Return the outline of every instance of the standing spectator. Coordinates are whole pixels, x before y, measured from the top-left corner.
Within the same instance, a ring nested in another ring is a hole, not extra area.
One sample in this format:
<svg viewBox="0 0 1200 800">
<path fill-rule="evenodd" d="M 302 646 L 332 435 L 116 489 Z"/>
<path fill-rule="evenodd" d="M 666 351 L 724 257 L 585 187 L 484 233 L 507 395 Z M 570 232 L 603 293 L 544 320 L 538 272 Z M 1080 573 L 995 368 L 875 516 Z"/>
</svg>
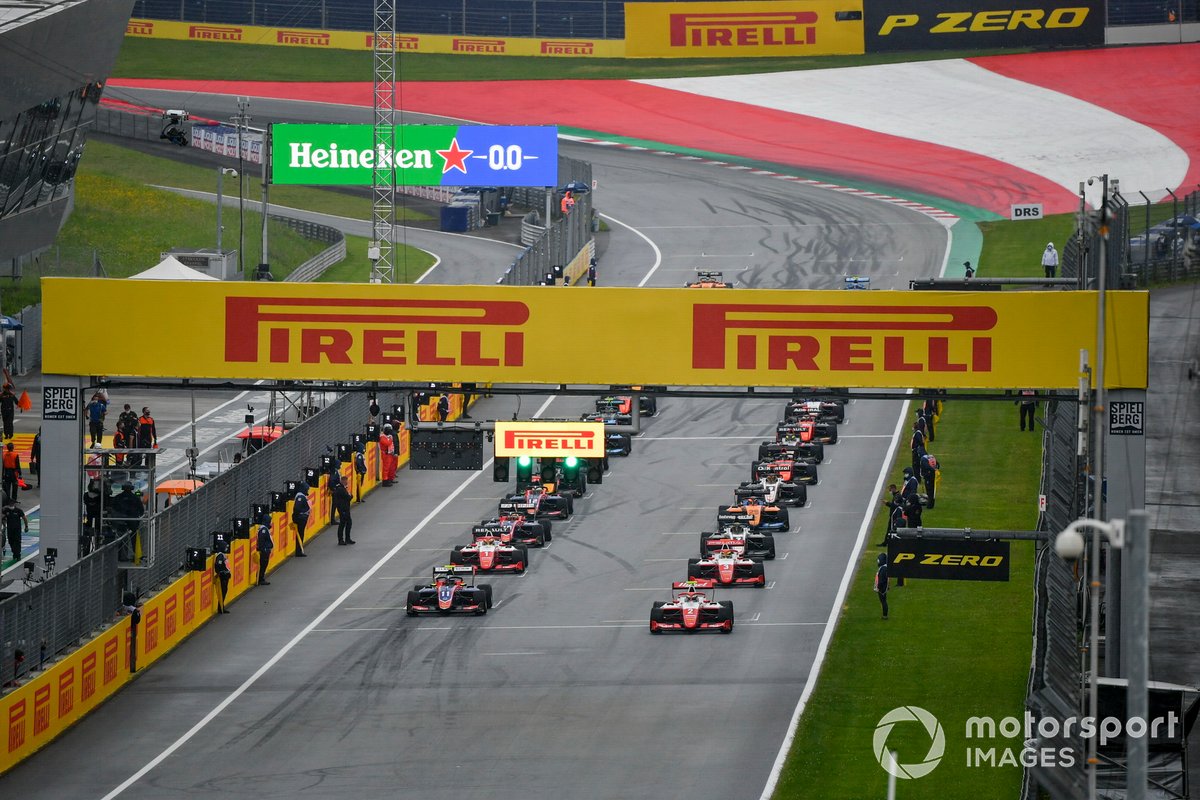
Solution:
<svg viewBox="0 0 1200 800">
<path fill-rule="evenodd" d="M 338 539 L 338 545 L 352 545 L 356 543 L 351 537 L 352 524 L 351 511 L 351 494 L 346 484 L 346 480 L 344 477 L 334 484 L 332 502 L 339 519 L 339 524 L 337 533 Z"/>
<path fill-rule="evenodd" d="M 117 450 L 129 448 L 129 442 L 126 437 L 125 432 L 119 427 L 113 432 L 112 447 Z M 115 464 L 122 465 L 125 458 L 125 454 L 117 453 L 115 456 Z"/>
<path fill-rule="evenodd" d="M 1035 430 L 1035 421 L 1036 407 L 1035 390 L 1027 388 L 1019 391 L 1020 398 L 1014 402 L 1019 405 L 1020 419 L 1020 429 L 1022 432 L 1026 430 L 1026 422 L 1028 419 L 1028 428 L 1031 432 Z"/>
<path fill-rule="evenodd" d="M 931 454 L 926 452 L 922 459 L 922 478 L 925 486 L 927 498 L 927 507 L 932 510 L 935 505 L 935 500 L 936 486 L 940 470 L 940 466 L 938 460 Z"/>
<path fill-rule="evenodd" d="M 90 536 L 92 545 L 99 541 L 101 530 L 101 520 L 102 498 L 99 480 L 91 480 L 83 498 L 83 502 L 85 514 L 85 522 L 86 536 Z M 93 547 L 88 546 L 88 553 Z"/>
<path fill-rule="evenodd" d="M 597 261 L 595 257 L 592 257 L 589 262 L 587 277 L 587 282 L 590 287 L 596 287 L 597 269 Z"/>
<path fill-rule="evenodd" d="M 397 462 L 396 440 L 391 425 L 385 425 L 379 440 L 379 446 L 382 457 L 382 485 L 389 487 L 394 485 Z"/>
<path fill-rule="evenodd" d="M 126 403 L 118 417 L 117 425 L 117 429 L 122 431 L 127 442 L 131 443 L 135 441 L 136 437 L 138 422 L 138 415 L 132 411 L 130 404 Z"/>
<path fill-rule="evenodd" d="M 565 191 L 560 203 L 560 209 L 563 216 L 568 216 L 576 203 L 571 190 Z"/>
<path fill-rule="evenodd" d="M 40 488 L 40 476 L 41 472 L 40 463 L 41 437 L 41 429 L 40 427 L 32 442 L 30 454 L 30 466 L 31 474 L 36 475 L 38 487 Z"/>
<path fill-rule="evenodd" d="M 107 405 L 97 391 L 92 397 L 85 409 L 88 417 L 90 440 L 91 438 L 90 448 L 97 448 L 102 446 L 104 421 L 107 409 Z"/>
<path fill-rule="evenodd" d="M 1054 245 L 1052 242 L 1047 244 L 1042 256 L 1041 261 L 1045 274 L 1045 278 L 1055 278 L 1057 269 L 1059 264 L 1059 257 Z"/>
<path fill-rule="evenodd" d="M 16 500 L 11 498 L 5 500 L 3 508 L 3 520 L 8 543 L 14 560 L 19 559 L 21 554 L 22 531 L 28 534 L 29 526 L 28 519 Z M 3 549 L 2 542 L 0 542 L 0 556 L 2 556 Z"/>
<path fill-rule="evenodd" d="M 16 500 L 22 474 L 19 454 L 15 451 L 14 442 L 8 442 L 3 454 L 3 463 L 2 482 L 3 492 L 9 499 Z"/>
<path fill-rule="evenodd" d="M 925 434 L 920 420 L 913 423 L 913 434 L 910 441 L 912 472 L 919 473 L 920 467 L 920 459 L 925 451 Z"/>
<path fill-rule="evenodd" d="M 448 394 L 442 394 L 438 400 L 437 409 L 439 420 L 443 422 L 447 421 L 450 411 L 450 400 Z"/>
<path fill-rule="evenodd" d="M 269 524 L 265 524 L 260 520 L 257 532 L 256 547 L 258 555 L 258 585 L 263 586 L 271 584 L 266 579 L 266 575 L 274 545 Z"/>
<path fill-rule="evenodd" d="M 215 554 L 214 561 L 214 572 L 219 582 L 218 605 L 218 614 L 225 614 L 230 613 L 226 607 L 226 599 L 231 573 L 228 563 L 226 553 L 219 551 Z"/>
<path fill-rule="evenodd" d="M 14 387 L 9 383 L 5 383 L 0 394 L 0 415 L 3 421 L 3 436 L 5 440 L 13 438 L 14 432 L 14 416 L 18 403 L 18 399 L 13 390 Z"/>
<path fill-rule="evenodd" d="M 304 539 L 306 528 L 311 511 L 311 507 L 306 490 L 301 489 L 297 491 L 293 500 L 292 515 L 292 521 L 297 530 L 296 557 L 307 557 L 304 548 Z"/>
<path fill-rule="evenodd" d="M 158 443 L 155 421 L 151 414 L 149 407 L 143 407 L 142 412 L 137 421 L 136 447 L 140 449 L 152 449 L 157 447 Z M 135 460 L 139 465 L 143 460 L 142 456 L 131 457 L 131 462 Z"/>
<path fill-rule="evenodd" d="M 874 581 L 874 589 L 878 596 L 882 607 L 882 619 L 887 621 L 889 610 L 887 598 L 888 588 L 888 578 L 887 555 L 881 552 L 877 557 L 877 570 Z"/>
<path fill-rule="evenodd" d="M 140 522 L 145 512 L 145 507 L 140 497 L 134 494 L 134 485 L 128 482 L 123 484 L 121 492 L 112 499 L 111 506 L 114 531 L 123 534 L 122 550 L 119 559 L 127 561 L 139 561 L 140 541 L 138 537 Z"/>
</svg>

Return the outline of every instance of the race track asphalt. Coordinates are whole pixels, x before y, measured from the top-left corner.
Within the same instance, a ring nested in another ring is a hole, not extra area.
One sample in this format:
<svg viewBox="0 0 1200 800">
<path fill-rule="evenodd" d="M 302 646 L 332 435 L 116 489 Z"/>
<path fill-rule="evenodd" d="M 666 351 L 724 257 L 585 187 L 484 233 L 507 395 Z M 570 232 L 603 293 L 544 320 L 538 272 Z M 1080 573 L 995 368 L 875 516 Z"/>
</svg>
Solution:
<svg viewBox="0 0 1200 800">
<path fill-rule="evenodd" d="M 101 798 L 133 776 L 120 797 L 456 798 L 475 794 L 500 799 L 759 798 L 810 670 L 848 562 L 854 552 L 904 409 L 901 402 L 860 400 L 849 406 L 840 444 L 829 448 L 808 508 L 793 511 L 793 532 L 778 535 L 778 558 L 766 564 L 768 588 L 728 590 L 738 618 L 732 636 L 650 636 L 649 605 L 685 574 L 687 558 L 698 554 L 699 532 L 712 527 L 717 504 L 727 502 L 780 415 L 781 402 L 749 398 L 735 401 L 665 400 L 626 459 L 613 459 L 611 472 L 577 506 L 575 519 L 555 526 L 552 546 L 532 554 L 528 573 L 491 578 L 498 606 L 485 617 L 406 618 L 405 593 L 467 537 L 470 524 L 493 513 L 503 488 L 484 473 L 409 472 L 354 510 L 356 546 L 339 548 L 328 533 L 315 542 L 307 560 L 287 562 L 266 587 L 257 588 L 55 743 L 0 780 L 5 797 Z M 845 274 L 871 274 L 877 288 L 906 286 L 907 278 L 938 274 L 948 237 L 939 223 L 897 206 L 648 153 L 565 144 L 564 152 L 595 164 L 598 207 L 611 218 L 600 258 L 604 285 L 680 286 L 695 268 L 721 269 L 745 286 L 835 288 Z M 612 330 L 597 318 L 563 333 L 564 358 L 654 346 L 654 331 Z M 589 407 L 587 398 L 523 398 L 521 416 L 574 417 Z M 511 418 L 515 398 L 484 399 L 472 413 L 476 419 Z"/>
</svg>

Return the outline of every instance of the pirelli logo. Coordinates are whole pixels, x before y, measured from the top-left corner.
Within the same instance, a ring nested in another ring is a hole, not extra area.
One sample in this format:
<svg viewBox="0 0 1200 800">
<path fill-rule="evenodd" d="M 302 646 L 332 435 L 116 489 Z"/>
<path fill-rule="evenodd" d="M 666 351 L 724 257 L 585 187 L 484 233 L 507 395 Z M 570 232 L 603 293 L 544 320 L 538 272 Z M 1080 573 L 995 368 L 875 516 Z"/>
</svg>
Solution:
<svg viewBox="0 0 1200 800">
<path fill-rule="evenodd" d="M 154 32 L 154 23 L 151 21 L 137 20 L 130 20 L 127 24 L 126 34 L 132 36 L 153 36 Z"/>
<path fill-rule="evenodd" d="M 196 25 L 190 25 L 188 35 L 190 39 L 216 41 L 243 41 L 243 29 L 239 27 Z"/>
<path fill-rule="evenodd" d="M 50 684 L 45 684 L 34 690 L 34 705 L 33 732 L 35 736 L 43 733 L 49 729 L 51 716 L 51 688 Z"/>
<path fill-rule="evenodd" d="M 819 17 L 815 11 L 782 11 L 776 12 L 720 13 L 676 13 L 669 15 L 670 47 L 746 47 L 769 46 L 803 46 L 816 44 L 816 27 Z"/>
<path fill-rule="evenodd" d="M 117 678 L 118 658 L 119 641 L 115 636 L 104 641 L 103 650 L 103 678 L 102 683 L 106 686 Z"/>
<path fill-rule="evenodd" d="M 331 40 L 331 34 L 326 32 L 287 30 L 277 30 L 276 35 L 277 44 L 307 46 L 329 47 Z"/>
<path fill-rule="evenodd" d="M 501 54 L 506 52 L 506 42 L 502 39 L 464 38 L 453 38 L 452 43 L 452 52 L 471 53 Z"/>
<path fill-rule="evenodd" d="M 84 656 L 81 665 L 81 687 L 80 696 L 81 702 L 87 702 L 95 695 L 97 687 L 96 681 L 97 655 L 94 651 Z"/>
<path fill-rule="evenodd" d="M 225 361 L 233 363 L 284 364 L 296 361 L 303 364 L 515 367 L 524 366 L 524 334 L 520 327 L 530 318 L 527 304 L 514 301 L 403 300 L 347 298 L 276 298 L 231 296 L 226 298 Z"/>
<path fill-rule="evenodd" d="M 577 56 L 592 55 L 596 49 L 594 43 L 589 41 L 578 41 L 566 40 L 562 41 L 544 40 L 540 44 L 540 53 L 544 55 Z"/>
<path fill-rule="evenodd" d="M 746 370 L 774 372 L 811 373 L 826 371 L 930 374 L 947 373 L 991 373 L 993 340 L 989 333 L 999 321 L 995 309 L 984 305 L 924 306 L 699 304 L 693 307 L 693 368 L 700 370 Z"/>
<path fill-rule="evenodd" d="M 26 700 L 23 699 L 14 703 L 9 707 L 8 724 L 7 751 L 11 754 L 23 746 L 26 740 Z"/>
<path fill-rule="evenodd" d="M 415 36 L 410 36 L 398 35 L 391 39 L 393 51 L 415 51 L 419 50 L 419 37 Z M 368 49 L 375 49 L 375 38 L 374 34 L 366 34 L 365 40 L 365 44 Z M 387 43 L 390 37 L 381 37 L 380 40 L 382 48 L 387 50 Z"/>
<path fill-rule="evenodd" d="M 64 670 L 58 680 L 58 707 L 57 714 L 59 718 L 64 718 L 74 709 L 76 669 L 72 667 Z"/>
<path fill-rule="evenodd" d="M 603 457 L 605 453 L 604 434 L 604 425 L 600 423 L 497 422 L 495 432 L 496 457 L 524 456 L 539 457 Z"/>
</svg>

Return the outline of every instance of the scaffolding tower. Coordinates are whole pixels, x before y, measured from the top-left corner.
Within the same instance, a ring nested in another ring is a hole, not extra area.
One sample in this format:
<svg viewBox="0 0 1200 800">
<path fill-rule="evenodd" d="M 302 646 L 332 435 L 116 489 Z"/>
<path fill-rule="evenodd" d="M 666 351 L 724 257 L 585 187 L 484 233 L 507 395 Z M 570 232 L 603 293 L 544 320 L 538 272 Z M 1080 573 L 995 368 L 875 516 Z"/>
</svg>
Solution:
<svg viewBox="0 0 1200 800">
<path fill-rule="evenodd" d="M 374 75 L 373 92 L 374 124 L 374 150 L 394 153 L 395 138 L 396 24 L 396 0 L 374 0 L 374 33 L 372 41 Z M 384 159 L 376 158 L 373 173 L 372 241 L 368 252 L 372 262 L 370 281 L 374 283 L 394 283 L 394 254 L 393 239 L 395 219 L 395 194 L 396 176 L 393 158 Z"/>
</svg>

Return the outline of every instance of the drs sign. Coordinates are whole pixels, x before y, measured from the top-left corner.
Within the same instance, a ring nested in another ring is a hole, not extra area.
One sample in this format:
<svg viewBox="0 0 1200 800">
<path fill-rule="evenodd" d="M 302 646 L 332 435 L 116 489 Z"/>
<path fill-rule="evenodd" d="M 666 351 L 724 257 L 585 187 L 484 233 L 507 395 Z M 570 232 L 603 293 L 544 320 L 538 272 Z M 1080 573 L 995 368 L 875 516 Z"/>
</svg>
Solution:
<svg viewBox="0 0 1200 800">
<path fill-rule="evenodd" d="M 273 184 L 328 185 L 372 185 L 378 171 L 399 185 L 420 186 L 552 186 L 557 184 L 557 128 L 552 126 L 492 126 L 402 125 L 394 128 L 388 141 L 376 142 L 372 125 L 278 124 L 272 127 L 271 175 Z"/>
</svg>

